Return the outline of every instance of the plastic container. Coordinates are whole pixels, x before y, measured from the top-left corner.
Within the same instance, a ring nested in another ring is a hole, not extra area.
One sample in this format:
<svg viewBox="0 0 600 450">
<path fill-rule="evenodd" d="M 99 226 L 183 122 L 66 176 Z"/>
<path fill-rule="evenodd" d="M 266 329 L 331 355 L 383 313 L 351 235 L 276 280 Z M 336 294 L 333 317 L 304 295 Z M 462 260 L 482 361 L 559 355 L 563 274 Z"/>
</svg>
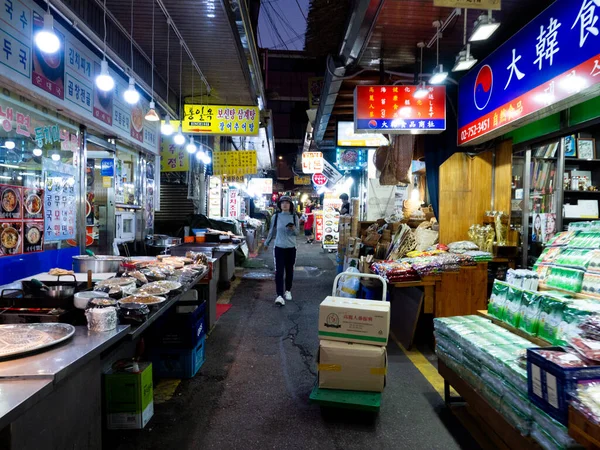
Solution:
<svg viewBox="0 0 600 450">
<path fill-rule="evenodd" d="M 171 378 L 191 378 L 195 376 L 205 361 L 205 344 L 206 336 L 203 336 L 200 340 L 195 348 L 189 349 L 183 349 L 167 347 L 160 347 L 152 349 L 151 353 L 154 375 L 158 377 Z"/>
<path fill-rule="evenodd" d="M 185 236 L 184 239 L 184 243 L 193 243 L 195 239 L 195 237 L 193 236 Z"/>
<path fill-rule="evenodd" d="M 205 302 L 203 302 L 190 312 L 180 313 L 174 311 L 166 316 L 164 320 L 156 324 L 152 337 L 152 341 L 162 346 L 173 346 L 181 348 L 195 348 L 200 340 L 206 335 L 205 314 Z"/>
<path fill-rule="evenodd" d="M 206 235 L 204 234 L 200 234 L 202 235 L 196 235 L 195 240 L 196 243 L 202 243 L 206 242 Z"/>
</svg>

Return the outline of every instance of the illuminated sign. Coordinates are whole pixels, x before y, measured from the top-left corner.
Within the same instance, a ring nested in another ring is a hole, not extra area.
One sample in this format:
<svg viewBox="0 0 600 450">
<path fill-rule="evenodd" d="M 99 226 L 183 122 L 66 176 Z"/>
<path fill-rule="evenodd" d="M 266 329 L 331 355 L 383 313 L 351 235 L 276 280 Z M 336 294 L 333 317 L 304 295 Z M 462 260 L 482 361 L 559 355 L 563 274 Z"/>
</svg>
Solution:
<svg viewBox="0 0 600 450">
<path fill-rule="evenodd" d="M 383 134 L 377 133 L 355 133 L 353 121 L 337 121 L 337 146 L 344 147 L 377 147 L 389 145 L 389 141 Z"/>
<path fill-rule="evenodd" d="M 370 86 L 357 86 L 354 95 L 354 123 L 355 131 L 359 133 L 377 131 L 388 134 L 433 134 L 440 133 L 446 129 L 446 97 L 445 86 L 427 86 L 428 92 L 423 98 L 415 98 L 414 94 L 418 87 L 405 85 L 401 86 L 390 85 L 386 86 Z"/>
<path fill-rule="evenodd" d="M 323 173 L 323 156 L 322 152 L 302 152 L 302 169 L 304 174 Z"/>
<path fill-rule="evenodd" d="M 234 135 L 257 135 L 259 131 L 259 107 L 249 106 L 202 105 L 196 105 L 186 104 L 184 108 L 185 115 L 182 124 L 182 133 L 195 134 Z"/>
</svg>

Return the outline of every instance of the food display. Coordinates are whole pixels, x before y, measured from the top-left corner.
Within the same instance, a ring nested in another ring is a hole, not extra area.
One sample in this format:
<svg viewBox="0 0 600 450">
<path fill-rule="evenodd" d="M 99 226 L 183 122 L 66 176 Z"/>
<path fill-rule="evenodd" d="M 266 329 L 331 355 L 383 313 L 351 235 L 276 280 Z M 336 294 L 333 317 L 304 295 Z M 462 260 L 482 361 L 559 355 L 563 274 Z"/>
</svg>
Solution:
<svg viewBox="0 0 600 450">
<path fill-rule="evenodd" d="M 149 284 L 141 288 L 135 290 L 132 294 L 138 296 L 152 295 L 156 296 L 167 295 L 171 290 L 162 286 L 156 285 L 153 283 L 149 283 Z"/>
<path fill-rule="evenodd" d="M 120 301 L 121 304 L 128 303 L 138 303 L 147 305 L 152 306 L 150 305 L 155 305 L 165 302 L 166 298 L 152 295 L 132 295 L 134 296 L 129 296 L 122 299 Z"/>
<path fill-rule="evenodd" d="M 49 270 L 48 274 L 51 276 L 57 276 L 74 275 L 74 271 L 58 268 L 53 268 Z"/>
<path fill-rule="evenodd" d="M 44 189 L 23 188 L 24 219 L 29 220 L 44 220 L 43 209 Z"/>
<path fill-rule="evenodd" d="M 43 222 L 24 222 L 24 230 L 23 253 L 30 253 L 39 252 L 43 250 L 43 246 L 44 226 Z"/>
<path fill-rule="evenodd" d="M 26 324 L 0 325 L 0 358 L 10 357 L 42 349 L 50 346 L 55 345 L 68 339 L 75 333 L 75 328 L 71 325 L 59 323 L 41 323 L 39 324 Z"/>
<path fill-rule="evenodd" d="M 0 185 L 0 219 L 6 219 L 13 220 L 22 218 L 22 192 L 20 187 L 5 185 Z"/>
</svg>

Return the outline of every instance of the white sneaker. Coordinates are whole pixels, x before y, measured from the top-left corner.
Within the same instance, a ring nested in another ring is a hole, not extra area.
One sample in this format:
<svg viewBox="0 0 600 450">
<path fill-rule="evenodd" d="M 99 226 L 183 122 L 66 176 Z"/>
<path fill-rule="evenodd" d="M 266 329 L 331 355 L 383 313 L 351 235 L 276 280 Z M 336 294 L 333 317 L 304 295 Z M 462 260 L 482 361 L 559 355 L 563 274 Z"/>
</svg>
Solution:
<svg viewBox="0 0 600 450">
<path fill-rule="evenodd" d="M 285 305 L 285 301 L 283 297 L 279 296 L 278 296 L 275 301 L 275 304 L 280 306 L 284 306 Z"/>
<path fill-rule="evenodd" d="M 284 295 L 285 300 L 290 301 L 292 300 L 292 295 L 290 291 L 286 291 Z"/>
</svg>

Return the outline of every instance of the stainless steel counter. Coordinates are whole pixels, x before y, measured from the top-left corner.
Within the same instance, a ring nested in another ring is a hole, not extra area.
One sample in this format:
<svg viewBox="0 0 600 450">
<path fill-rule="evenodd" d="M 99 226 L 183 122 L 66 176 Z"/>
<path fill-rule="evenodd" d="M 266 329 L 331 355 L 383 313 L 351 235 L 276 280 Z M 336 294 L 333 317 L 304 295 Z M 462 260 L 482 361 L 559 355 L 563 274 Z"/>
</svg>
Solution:
<svg viewBox="0 0 600 450">
<path fill-rule="evenodd" d="M 8 360 L 0 362 L 0 379 L 18 379 L 22 380 L 37 379 L 45 379 L 57 383 L 127 335 L 130 329 L 129 325 L 118 325 L 116 329 L 108 332 L 91 332 L 84 326 L 77 326 L 75 334 L 72 338 L 60 344 L 45 351 L 20 358 Z M 4 400 L 0 394 L 0 403 Z"/>
<path fill-rule="evenodd" d="M 6 380 L 0 381 L 0 430 L 9 424 L 25 411 L 33 406 L 52 391 L 52 380 L 48 379 L 42 379 L 34 380 Z"/>
</svg>

